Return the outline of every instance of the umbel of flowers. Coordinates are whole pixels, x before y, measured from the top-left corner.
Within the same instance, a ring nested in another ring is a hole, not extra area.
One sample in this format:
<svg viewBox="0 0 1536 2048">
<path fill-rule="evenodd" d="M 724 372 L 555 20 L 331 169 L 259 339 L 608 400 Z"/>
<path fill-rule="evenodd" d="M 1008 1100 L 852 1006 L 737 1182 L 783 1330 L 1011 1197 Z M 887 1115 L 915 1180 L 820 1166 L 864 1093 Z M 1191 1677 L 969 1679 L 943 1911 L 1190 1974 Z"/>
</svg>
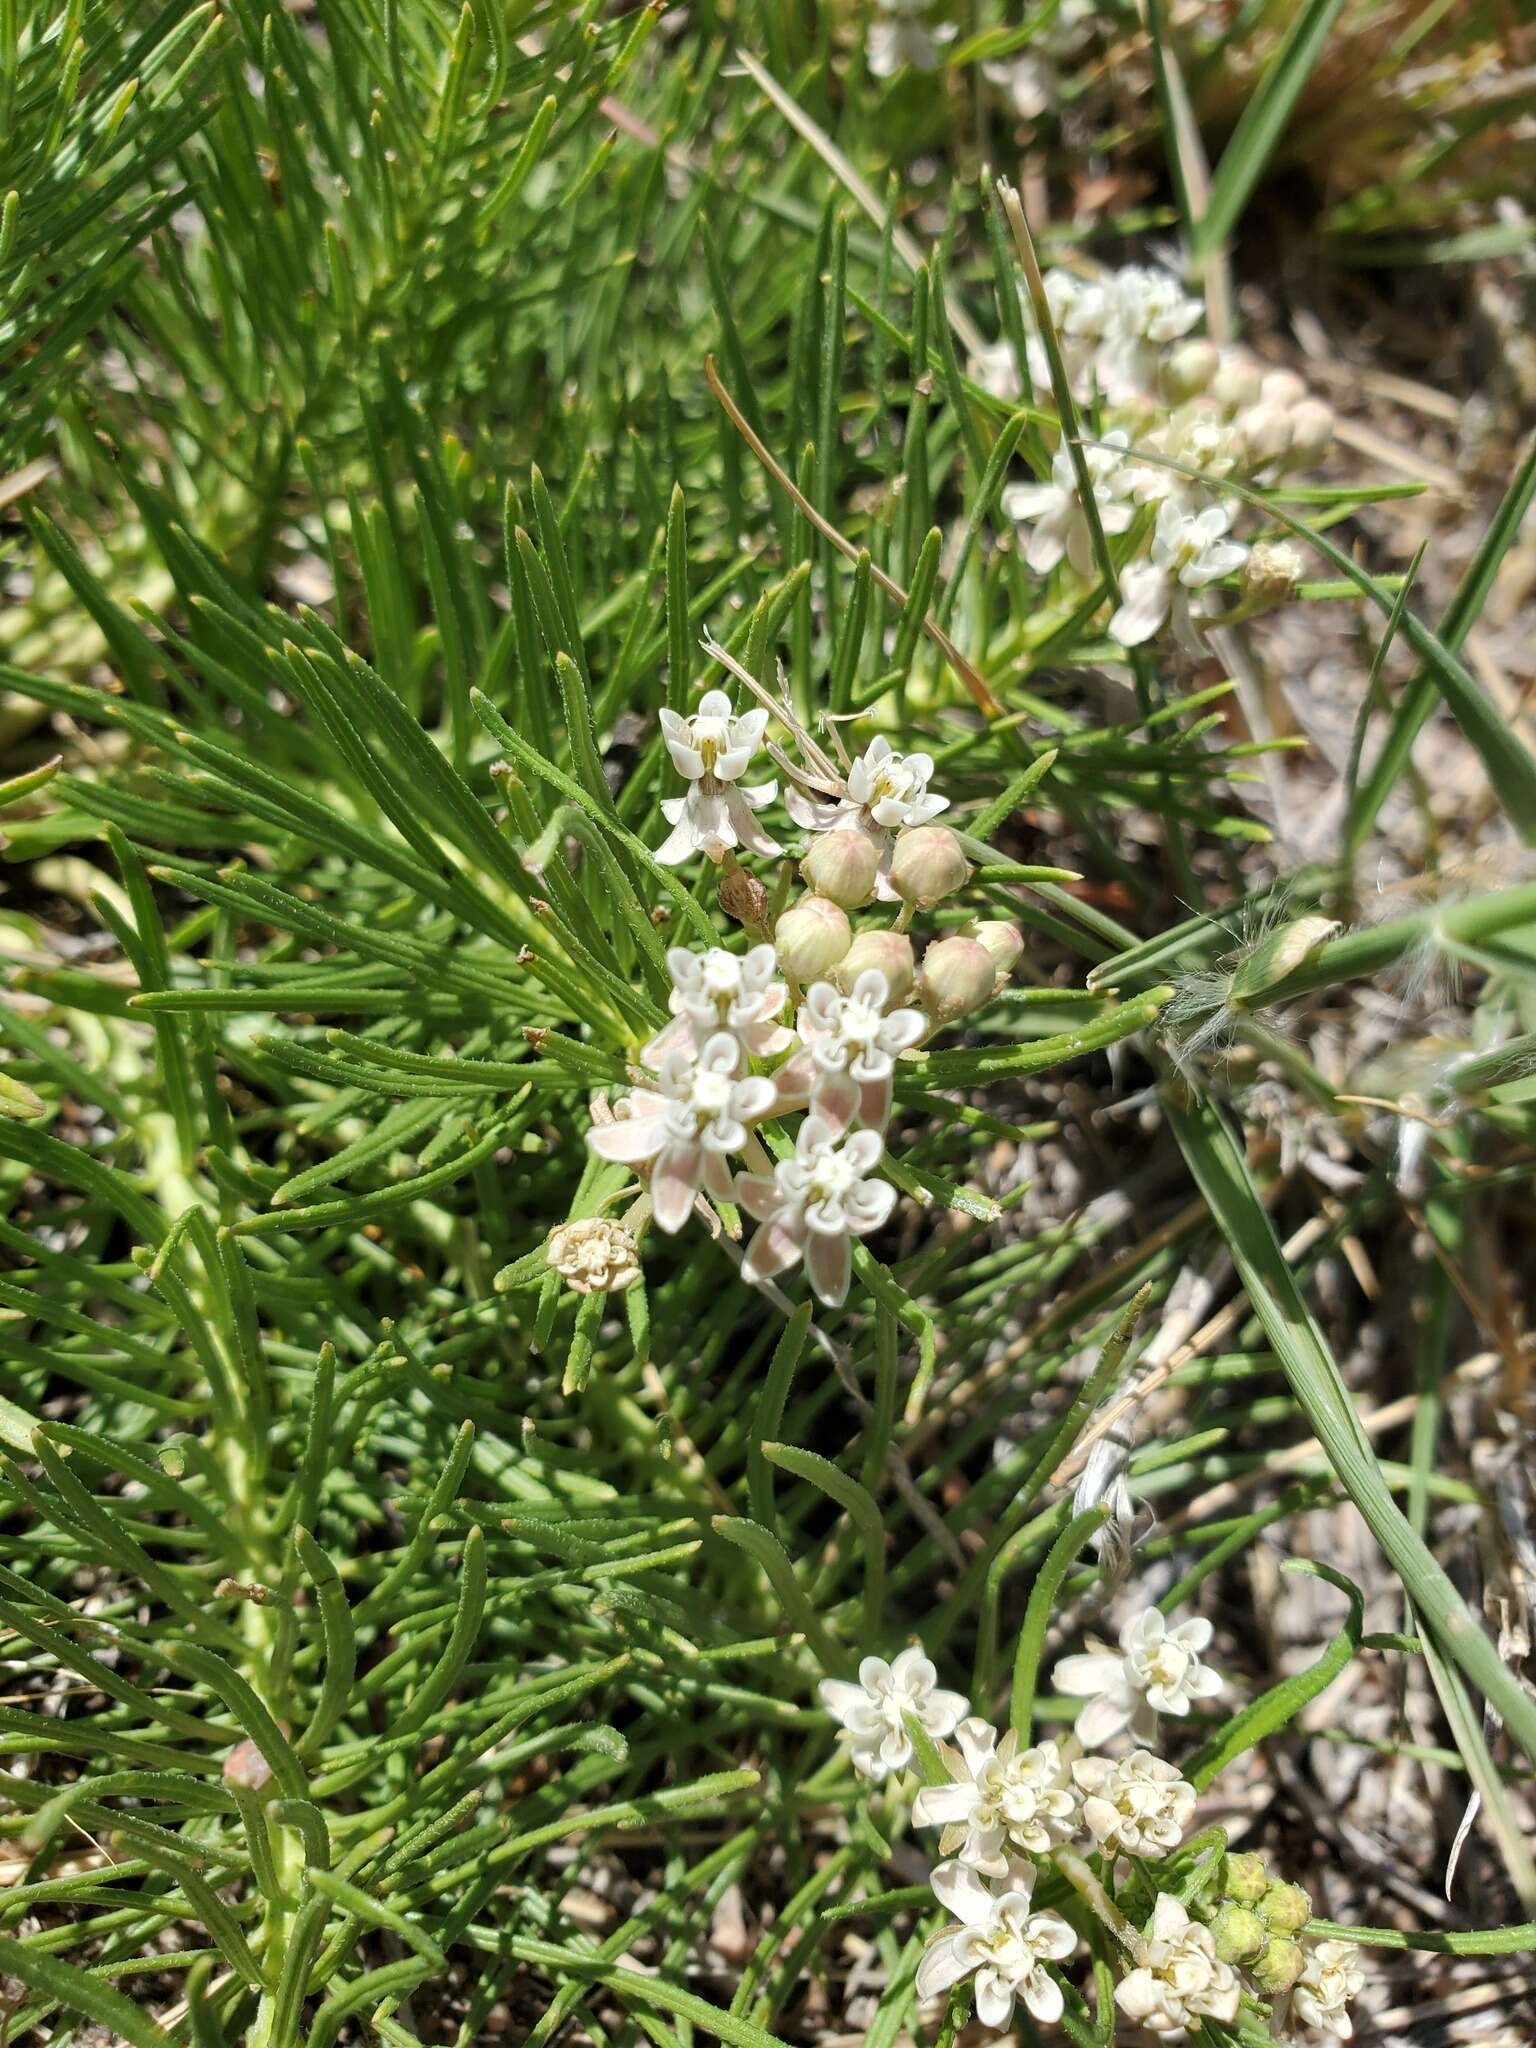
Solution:
<svg viewBox="0 0 1536 2048">
<path fill-rule="evenodd" d="M 1082 1701 L 1072 1733 L 1031 1743 L 970 1713 L 966 1697 L 940 1687 L 934 1663 L 913 1643 L 891 1662 L 867 1655 L 853 1680 L 823 1679 L 819 1694 L 858 1777 L 889 1792 L 920 1765 L 920 1748 L 939 1761 L 914 1794 L 912 1820 L 939 1833 L 930 1884 L 942 1918 L 916 1972 L 919 1997 L 936 1998 L 970 1979 L 976 2019 L 988 2030 L 1006 2030 L 1020 2004 L 1038 2026 L 1060 2021 L 1070 1993 L 1063 1970 L 1081 1950 L 1079 1928 L 1090 1913 L 1109 1931 L 1117 1966 L 1113 2000 L 1122 2016 L 1156 2038 L 1179 2042 L 1210 2020 L 1230 2025 L 1267 2004 L 1271 2023 L 1345 2039 L 1353 2032 L 1349 2009 L 1363 1976 L 1351 1944 L 1305 1936 L 1312 1904 L 1303 1890 L 1272 1877 L 1261 1855 L 1219 1855 L 1213 1872 L 1187 1858 L 1160 1874 L 1191 1834 L 1197 1790 L 1157 1748 L 1160 1719 L 1181 1720 L 1223 1686 L 1204 1658 L 1212 1630 L 1202 1619 L 1170 1623 L 1154 1608 L 1131 1619 L 1118 1647 L 1063 1658 L 1055 1666 L 1055 1688 Z M 1135 1746 L 1113 1755 L 1103 1748 L 1128 1736 Z"/>
<path fill-rule="evenodd" d="M 881 1173 L 900 1060 L 943 1028 L 983 1007 L 1001 987 L 1023 949 L 1016 927 L 988 919 L 915 948 L 914 920 L 964 889 L 972 872 L 959 836 L 940 820 L 950 801 L 932 787 L 933 759 L 875 736 L 856 759 L 832 759 L 784 706 L 766 702 L 740 712 L 724 689 L 709 690 L 691 715 L 662 712 L 662 738 L 683 790 L 661 804 L 670 831 L 655 855 L 666 866 L 701 856 L 722 868 L 721 898 L 762 935 L 745 949 L 675 947 L 668 952 L 670 1021 L 639 1052 L 634 1086 L 612 1103 L 596 1104 L 588 1143 L 602 1158 L 632 1168 L 645 1187 L 620 1245 L 609 1228 L 573 1241 L 570 1226 L 549 1243 L 550 1260 L 580 1292 L 628 1285 L 637 1271 L 633 1250 L 647 1223 L 674 1234 L 715 1203 L 736 1205 L 757 1223 L 741 1269 L 747 1281 L 763 1285 L 799 1265 L 821 1302 L 840 1305 L 850 1288 L 853 1242 L 879 1230 L 892 1214 L 897 1190 Z M 800 760 L 769 746 L 790 781 L 783 807 L 804 836 L 799 865 L 806 892 L 772 917 L 768 890 L 741 866 L 740 855 L 776 858 L 782 850 L 760 821 L 779 784 L 747 781 L 774 717 L 794 736 Z M 771 1121 L 787 1141 L 794 1116 L 792 1148 L 770 1157 L 758 1128 Z M 758 687 L 719 647 L 710 650 L 749 690 Z"/>
<path fill-rule="evenodd" d="M 1333 415 L 1289 369 L 1266 369 L 1240 349 L 1219 349 L 1194 333 L 1203 310 L 1165 271 L 1129 265 L 1090 280 L 1060 266 L 1045 275 L 1046 300 L 1074 401 L 1084 409 L 1079 422 L 1088 488 L 1116 565 L 1119 599 L 1106 620 L 1109 637 L 1125 648 L 1138 647 L 1169 627 L 1184 645 L 1194 646 L 1202 628 L 1271 607 L 1295 592 L 1302 559 L 1288 542 L 1249 544 L 1232 533 L 1241 505 L 1225 484 L 1267 485 L 1321 460 L 1332 442 Z M 1098 576 L 1091 524 L 1072 451 L 1056 448 L 1047 479 L 1007 486 L 1001 500 L 1027 565 L 1042 577 L 1060 571 L 1090 585 Z M 985 388 L 1010 402 L 1024 395 L 1014 351 L 1005 340 L 973 357 L 970 374 Z M 1051 391 L 1050 362 L 1037 322 L 1029 328 L 1025 368 L 1037 395 Z M 1236 579 L 1236 593 L 1228 600 L 1220 589 Z"/>
</svg>

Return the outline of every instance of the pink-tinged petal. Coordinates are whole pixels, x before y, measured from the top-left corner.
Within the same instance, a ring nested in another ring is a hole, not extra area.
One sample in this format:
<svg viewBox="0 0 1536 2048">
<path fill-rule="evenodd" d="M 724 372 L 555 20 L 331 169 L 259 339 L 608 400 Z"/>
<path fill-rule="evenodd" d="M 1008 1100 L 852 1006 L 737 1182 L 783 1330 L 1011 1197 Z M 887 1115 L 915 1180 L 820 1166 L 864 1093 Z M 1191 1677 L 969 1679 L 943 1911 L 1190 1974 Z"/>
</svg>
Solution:
<svg viewBox="0 0 1536 2048">
<path fill-rule="evenodd" d="M 992 1969 L 983 1969 L 977 1976 L 975 2009 L 977 2018 L 983 2026 L 1000 2031 L 1008 2026 L 1012 2018 L 1015 2000 L 1014 1989 L 1000 1973 Z"/>
<path fill-rule="evenodd" d="M 917 1794 L 913 1809 L 913 1816 L 918 1825 L 942 1827 L 965 1823 L 976 1801 L 975 1787 L 968 1783 L 951 1783 L 946 1785 L 923 1787 Z"/>
<path fill-rule="evenodd" d="M 750 1053 L 757 1058 L 772 1058 L 787 1050 L 794 1041 L 796 1033 L 790 1026 L 769 1022 L 757 1022 L 750 1026 L 745 1033 L 745 1042 Z"/>
<path fill-rule="evenodd" d="M 659 1069 L 668 1052 L 685 1051 L 692 1045 L 692 1026 L 686 1015 L 678 1015 L 643 1047 L 640 1056 L 641 1064 L 654 1070 Z"/>
<path fill-rule="evenodd" d="M 742 1173 L 736 1176 L 733 1199 L 757 1221 L 768 1221 L 777 1215 L 780 1205 L 780 1197 L 776 1182 L 772 1177 Z"/>
<path fill-rule="evenodd" d="M 612 1162 L 630 1164 L 643 1162 L 655 1156 L 665 1142 L 663 1123 L 659 1117 L 640 1117 L 592 1128 L 587 1132 L 587 1142 L 594 1152 Z"/>
<path fill-rule="evenodd" d="M 782 1223 L 765 1223 L 754 1236 L 741 1270 L 743 1277 L 749 1284 L 770 1278 L 797 1263 L 802 1253 L 802 1242 Z"/>
<path fill-rule="evenodd" d="M 963 1932 L 942 1935 L 927 1948 L 918 1966 L 915 1982 L 918 1997 L 924 2000 L 944 1994 L 965 1977 L 974 1966 L 965 1937 Z"/>
<path fill-rule="evenodd" d="M 796 787 L 786 787 L 784 806 L 793 822 L 804 830 L 820 833 L 833 829 L 841 815 L 842 806 L 836 801 L 817 801 Z"/>
<path fill-rule="evenodd" d="M 942 1906 L 966 1927 L 984 1927 L 993 1919 L 997 1902 L 993 1893 L 974 1870 L 959 1862 L 947 1860 L 935 1866 L 930 1879 L 932 1890 Z"/>
<path fill-rule="evenodd" d="M 779 1107 L 789 1109 L 804 1107 L 809 1102 L 815 1075 L 815 1067 L 809 1050 L 803 1050 L 791 1057 L 774 1073 L 773 1082 Z"/>
<path fill-rule="evenodd" d="M 883 1131 L 891 1113 L 893 1094 L 893 1076 L 887 1075 L 879 1079 L 863 1081 L 860 1085 L 858 1116 L 861 1123 L 873 1131 Z"/>
<path fill-rule="evenodd" d="M 723 1154 L 706 1148 L 703 1153 L 703 1185 L 706 1192 L 717 1200 L 729 1202 L 735 1200 L 735 1185 L 732 1172 Z"/>
<path fill-rule="evenodd" d="M 842 1134 L 858 1113 L 860 1090 L 846 1073 L 817 1067 L 813 1069 L 812 1114 L 801 1128 L 801 1140 L 812 1123 L 820 1126 L 810 1150 Z"/>
<path fill-rule="evenodd" d="M 1058 1660 L 1053 1670 L 1053 1684 L 1056 1690 L 1074 1696 L 1086 1696 L 1100 1693 L 1118 1684 L 1122 1675 L 1122 1659 L 1111 1651 L 1070 1655 Z"/>
<path fill-rule="evenodd" d="M 659 1155 L 652 1175 L 651 1195 L 654 1218 L 659 1228 L 670 1235 L 680 1231 L 691 1215 L 703 1169 L 702 1149 L 696 1145 L 668 1145 Z"/>
<path fill-rule="evenodd" d="M 839 1307 L 846 1300 L 851 1278 L 851 1250 L 847 1237 L 812 1233 L 808 1238 L 805 1256 L 807 1273 L 812 1289 L 823 1303 L 830 1307 Z"/>
</svg>

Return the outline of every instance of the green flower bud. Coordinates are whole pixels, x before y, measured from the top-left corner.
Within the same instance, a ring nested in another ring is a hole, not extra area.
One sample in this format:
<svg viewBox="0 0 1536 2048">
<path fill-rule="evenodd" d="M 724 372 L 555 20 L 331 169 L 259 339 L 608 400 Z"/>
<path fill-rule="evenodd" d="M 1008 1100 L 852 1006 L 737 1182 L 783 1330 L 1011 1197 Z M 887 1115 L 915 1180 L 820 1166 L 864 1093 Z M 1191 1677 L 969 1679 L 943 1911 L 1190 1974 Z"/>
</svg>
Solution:
<svg viewBox="0 0 1536 2048">
<path fill-rule="evenodd" d="M 1304 1888 L 1293 1884 L 1274 1884 L 1266 1893 L 1256 1909 L 1270 1930 L 1283 1934 L 1295 1933 L 1306 1925 L 1312 1914 L 1312 1900 Z"/>
<path fill-rule="evenodd" d="M 1241 354 L 1229 354 L 1223 358 L 1209 386 L 1209 394 L 1230 415 L 1246 410 L 1258 402 L 1262 386 L 1262 373 L 1255 362 Z"/>
<path fill-rule="evenodd" d="M 884 975 L 889 989 L 889 1007 L 904 1004 L 915 986 L 916 970 L 912 941 L 906 934 L 887 929 L 862 931 L 854 937 L 847 953 L 831 974 L 832 981 L 846 995 L 860 974 L 875 968 Z"/>
<path fill-rule="evenodd" d="M 1336 418 L 1331 408 L 1318 399 L 1306 399 L 1296 406 L 1291 415 L 1291 444 L 1289 458 L 1293 465 L 1311 466 L 1322 460 L 1332 446 Z"/>
<path fill-rule="evenodd" d="M 1230 999 L 1238 1007 L 1255 999 L 1301 966 L 1314 952 L 1343 929 L 1337 921 L 1316 915 L 1296 919 L 1269 934 L 1245 952 L 1231 980 Z"/>
<path fill-rule="evenodd" d="M 983 920 L 974 926 L 970 935 L 985 948 L 993 960 L 999 977 L 1006 978 L 1017 963 L 1024 949 L 1024 938 L 1018 927 L 1002 920 Z"/>
<path fill-rule="evenodd" d="M 979 1008 L 994 992 L 997 970 L 991 953 L 975 939 L 957 935 L 936 942 L 925 952 L 918 980 L 919 993 L 926 1009 L 937 1021 L 950 1022 Z"/>
<path fill-rule="evenodd" d="M 1264 1856 L 1256 1852 L 1227 1853 L 1223 1861 L 1220 1890 L 1223 1896 L 1251 1906 L 1258 1904 L 1270 1888 L 1272 1882 Z"/>
<path fill-rule="evenodd" d="M 891 884 L 903 901 L 923 907 L 931 906 L 963 887 L 971 872 L 957 835 L 948 827 L 928 824 L 903 833 L 896 842 L 889 873 Z"/>
<path fill-rule="evenodd" d="M 873 895 L 880 853 L 873 841 L 861 832 L 841 828 L 815 838 L 801 863 L 801 875 L 814 893 L 849 911 L 867 904 Z"/>
<path fill-rule="evenodd" d="M 1291 1989 L 1300 1977 L 1305 1966 L 1305 1956 L 1299 1944 L 1287 1938 L 1270 1939 L 1260 1956 L 1250 1965 L 1254 1985 L 1267 1997 L 1275 1997 Z"/>
<path fill-rule="evenodd" d="M 822 896 L 808 895 L 779 918 L 774 935 L 775 950 L 781 967 L 799 982 L 807 983 L 825 976 L 845 958 L 852 942 L 852 932 L 844 909 Z"/>
<path fill-rule="evenodd" d="M 1267 1929 L 1249 1907 L 1229 1903 L 1220 1908 L 1210 1923 L 1217 1957 L 1228 1964 L 1243 1965 L 1250 1963 L 1264 1950 L 1270 1939 Z"/>
</svg>

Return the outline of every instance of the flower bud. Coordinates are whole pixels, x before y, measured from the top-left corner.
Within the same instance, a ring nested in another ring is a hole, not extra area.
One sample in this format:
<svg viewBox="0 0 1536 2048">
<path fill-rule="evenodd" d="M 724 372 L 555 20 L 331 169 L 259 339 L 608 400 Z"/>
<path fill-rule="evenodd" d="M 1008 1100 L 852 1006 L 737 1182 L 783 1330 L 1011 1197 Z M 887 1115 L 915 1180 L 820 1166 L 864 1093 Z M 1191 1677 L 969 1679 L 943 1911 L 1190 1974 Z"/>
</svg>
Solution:
<svg viewBox="0 0 1536 2048">
<path fill-rule="evenodd" d="M 1341 932 L 1341 923 L 1319 915 L 1308 915 L 1288 922 L 1254 944 L 1242 956 L 1230 983 L 1230 1000 L 1240 1005 L 1253 1001 L 1302 965 L 1323 945 Z"/>
<path fill-rule="evenodd" d="M 1268 1945 L 1270 1937 L 1267 1929 L 1252 1910 L 1242 1905 L 1228 1904 L 1219 1909 L 1210 1924 L 1217 1957 L 1228 1964 L 1245 1965 L 1254 1960 Z"/>
<path fill-rule="evenodd" d="M 1332 446 L 1335 422 L 1333 410 L 1319 399 L 1305 399 L 1292 409 L 1290 460 L 1299 466 L 1311 466 L 1321 461 Z"/>
<path fill-rule="evenodd" d="M 884 975 L 889 989 L 889 1008 L 903 1005 L 914 989 L 916 973 L 912 942 L 906 934 L 889 929 L 863 931 L 856 935 L 848 952 L 830 977 L 842 993 L 848 993 L 860 974 L 875 968 Z"/>
<path fill-rule="evenodd" d="M 986 950 L 993 960 L 999 983 L 1009 976 L 1024 951 L 1024 938 L 1018 927 L 1003 920 L 982 920 L 974 926 L 970 935 Z"/>
<path fill-rule="evenodd" d="M 1225 1855 L 1221 1875 L 1221 1894 L 1242 1904 L 1255 1906 L 1272 1886 L 1265 1858 L 1258 1852 L 1238 1852 Z"/>
<path fill-rule="evenodd" d="M 977 1009 L 993 995 L 998 974 L 992 954 L 978 940 L 955 935 L 932 944 L 925 953 L 917 981 L 924 1006 L 937 1021 L 952 1021 Z"/>
<path fill-rule="evenodd" d="M 766 924 L 770 907 L 769 892 L 759 879 L 739 866 L 731 866 L 722 871 L 717 893 L 720 908 L 737 923 L 759 930 Z"/>
<path fill-rule="evenodd" d="M 1304 380 L 1294 371 L 1284 368 L 1276 368 L 1263 373 L 1260 395 L 1263 404 L 1290 411 L 1299 406 L 1308 396 L 1308 389 Z"/>
<path fill-rule="evenodd" d="M 845 910 L 823 896 L 809 894 L 779 918 L 774 935 L 775 950 L 782 969 L 803 985 L 827 975 L 848 953 L 853 937 Z"/>
<path fill-rule="evenodd" d="M 1304 562 L 1298 549 L 1289 542 L 1261 542 L 1254 543 L 1240 573 L 1240 586 L 1246 603 L 1253 608 L 1269 607 L 1285 602 L 1292 596 L 1304 573 Z"/>
<path fill-rule="evenodd" d="M 1220 353 L 1210 340 L 1196 338 L 1180 344 L 1161 365 L 1159 380 L 1163 394 L 1173 403 L 1182 403 L 1204 392 L 1211 384 L 1220 364 Z"/>
<path fill-rule="evenodd" d="M 1306 1889 L 1294 1884 L 1276 1884 L 1269 1889 L 1257 1907 L 1259 1916 L 1271 1930 L 1283 1934 L 1298 1932 L 1312 1916 L 1312 1901 Z"/>
<path fill-rule="evenodd" d="M 250 1791 L 262 1798 L 270 1796 L 276 1789 L 272 1769 L 266 1758 L 251 1738 L 247 1737 L 235 1746 L 223 1760 L 222 1777 L 227 1785 Z"/>
<path fill-rule="evenodd" d="M 971 872 L 956 834 L 944 825 L 926 825 L 903 833 L 897 841 L 890 866 L 890 881 L 897 894 L 908 903 L 927 908 L 963 887 Z"/>
<path fill-rule="evenodd" d="M 1291 425 L 1289 412 L 1280 406 L 1262 402 L 1245 410 L 1236 419 L 1234 432 L 1237 444 L 1250 467 L 1257 469 L 1282 458 L 1288 453 L 1291 443 Z"/>
<path fill-rule="evenodd" d="M 1257 365 L 1248 357 L 1235 353 L 1223 356 L 1209 387 L 1210 396 L 1229 414 L 1236 414 L 1258 403 L 1262 385 L 1262 375 Z"/>
<path fill-rule="evenodd" d="M 1299 1944 L 1289 1939 L 1278 1939 L 1270 1941 L 1259 1956 L 1250 1966 L 1252 1978 L 1257 1989 L 1267 1997 L 1276 1997 L 1294 1987 L 1305 1966 L 1305 1956 Z"/>
<path fill-rule="evenodd" d="M 849 911 L 867 904 L 873 895 L 880 853 L 874 842 L 862 832 L 841 828 L 816 837 L 801 863 L 800 873 L 812 891 Z"/>
</svg>

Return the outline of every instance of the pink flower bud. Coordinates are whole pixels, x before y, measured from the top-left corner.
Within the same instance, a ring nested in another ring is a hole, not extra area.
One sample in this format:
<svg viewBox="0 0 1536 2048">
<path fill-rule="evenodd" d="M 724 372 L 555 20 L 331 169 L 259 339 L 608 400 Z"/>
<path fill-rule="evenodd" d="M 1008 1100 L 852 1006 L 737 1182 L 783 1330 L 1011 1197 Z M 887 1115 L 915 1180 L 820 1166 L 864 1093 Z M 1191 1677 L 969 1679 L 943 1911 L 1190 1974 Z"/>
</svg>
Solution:
<svg viewBox="0 0 1536 2048">
<path fill-rule="evenodd" d="M 1288 410 L 1272 403 L 1261 402 L 1242 413 L 1235 422 L 1235 438 L 1250 467 L 1257 469 L 1285 457 L 1291 446 L 1291 420 Z"/>
<path fill-rule="evenodd" d="M 801 863 L 801 874 L 811 891 L 849 911 L 868 903 L 873 893 L 880 854 L 873 840 L 861 832 L 839 828 L 815 839 Z"/>
<path fill-rule="evenodd" d="M 884 975 L 889 989 L 888 1007 L 894 1008 L 904 1004 L 914 989 L 916 974 L 912 942 L 906 934 L 889 929 L 863 931 L 855 936 L 848 952 L 831 976 L 835 985 L 846 995 L 860 974 L 875 968 Z"/>
<path fill-rule="evenodd" d="M 773 938 L 778 959 L 784 971 L 803 984 L 824 977 L 844 959 L 853 940 L 847 914 L 839 905 L 821 896 L 809 894 L 779 918 Z"/>
<path fill-rule="evenodd" d="M 1183 343 L 1164 361 L 1159 374 L 1159 381 L 1164 395 L 1175 403 L 1182 403 L 1206 391 L 1220 366 L 1220 356 L 1216 346 L 1207 339 L 1197 338 Z"/>
<path fill-rule="evenodd" d="M 931 906 L 963 887 L 971 872 L 956 834 L 944 825 L 927 825 L 905 832 L 898 838 L 888 874 L 893 888 L 904 901 L 923 907 Z"/>
<path fill-rule="evenodd" d="M 993 960 L 996 968 L 999 984 L 1009 976 L 1024 951 L 1024 937 L 1017 926 L 1001 920 L 985 920 L 977 923 L 971 934 L 986 950 Z"/>
<path fill-rule="evenodd" d="M 918 980 L 919 993 L 925 1007 L 938 1022 L 953 1021 L 979 1008 L 994 992 L 998 972 L 992 954 L 978 940 L 955 935 L 932 944 L 924 955 Z"/>
</svg>

